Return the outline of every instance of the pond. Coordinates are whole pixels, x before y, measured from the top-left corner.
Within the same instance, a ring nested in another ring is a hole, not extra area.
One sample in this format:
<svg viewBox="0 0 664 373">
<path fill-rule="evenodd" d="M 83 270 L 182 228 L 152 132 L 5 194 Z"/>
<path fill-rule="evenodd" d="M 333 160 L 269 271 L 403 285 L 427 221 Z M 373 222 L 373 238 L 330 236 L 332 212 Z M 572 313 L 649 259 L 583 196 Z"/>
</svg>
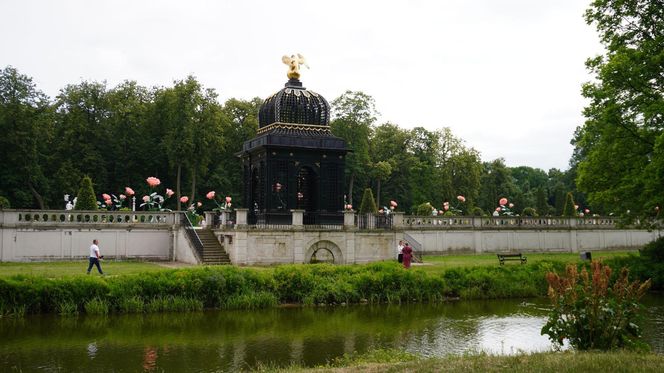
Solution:
<svg viewBox="0 0 664 373">
<path fill-rule="evenodd" d="M 208 311 L 199 313 L 64 317 L 49 315 L 26 316 L 22 319 L 0 319 L 0 371 L 132 372 L 137 371 L 226 371 L 248 369 L 259 365 L 287 366 L 294 362 L 307 366 L 317 365 L 351 352 L 362 352 L 377 348 L 392 348 L 428 356 L 440 356 L 482 351 L 498 354 L 510 354 L 551 350 L 552 346 L 546 336 L 539 335 L 546 318 L 547 299 L 522 300 L 459 301 L 436 305 L 369 306 L 298 308 L 282 308 L 254 311 Z M 643 301 L 647 306 L 644 323 L 645 339 L 657 353 L 664 353 L 664 296 L 650 296 Z"/>
</svg>

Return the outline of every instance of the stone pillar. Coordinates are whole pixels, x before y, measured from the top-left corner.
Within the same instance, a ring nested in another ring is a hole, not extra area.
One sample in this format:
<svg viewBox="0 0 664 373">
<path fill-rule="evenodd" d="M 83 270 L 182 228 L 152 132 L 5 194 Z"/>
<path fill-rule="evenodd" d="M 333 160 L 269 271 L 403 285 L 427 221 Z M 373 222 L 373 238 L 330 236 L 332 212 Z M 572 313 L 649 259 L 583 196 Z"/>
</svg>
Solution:
<svg viewBox="0 0 664 373">
<path fill-rule="evenodd" d="M 578 252 L 577 230 L 576 226 L 577 224 L 576 218 L 567 218 L 568 222 L 568 226 L 570 227 L 569 234 L 570 245 L 569 246 L 571 250 L 571 252 L 576 253 Z"/>
<path fill-rule="evenodd" d="M 355 211 L 353 210 L 344 210 L 344 225 L 343 223 L 344 229 L 354 229 L 355 227 Z"/>
<path fill-rule="evenodd" d="M 305 210 L 295 209 L 294 210 L 290 210 L 292 214 L 292 225 L 294 229 L 303 229 L 303 217 Z"/>
<path fill-rule="evenodd" d="M 401 229 L 405 228 L 404 223 L 404 213 L 402 212 L 393 212 L 393 218 L 392 225 L 393 229 Z"/>
<path fill-rule="evenodd" d="M 482 224 L 482 217 L 474 216 L 472 218 L 472 224 L 473 228 L 481 228 Z"/>
<path fill-rule="evenodd" d="M 216 214 L 216 212 L 210 211 L 204 211 L 204 213 L 206 228 L 215 228 L 214 225 L 214 218 Z"/>
<path fill-rule="evenodd" d="M 236 227 L 241 226 L 243 227 L 247 225 L 247 223 L 248 209 L 244 208 L 239 208 L 235 210 L 236 212 Z"/>
</svg>

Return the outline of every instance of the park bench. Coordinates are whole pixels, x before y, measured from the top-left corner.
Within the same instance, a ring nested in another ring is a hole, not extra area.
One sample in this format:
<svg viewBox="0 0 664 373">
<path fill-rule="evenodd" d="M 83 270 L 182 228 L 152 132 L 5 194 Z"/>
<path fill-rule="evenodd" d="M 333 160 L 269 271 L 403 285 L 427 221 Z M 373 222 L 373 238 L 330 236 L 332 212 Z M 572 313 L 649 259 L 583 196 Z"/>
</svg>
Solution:
<svg viewBox="0 0 664 373">
<path fill-rule="evenodd" d="M 513 260 L 517 260 L 521 262 L 521 264 L 523 264 L 527 262 L 527 258 L 520 253 L 510 254 L 499 254 L 501 253 L 497 254 L 497 255 L 500 265 L 504 265 L 505 260 L 506 261 Z"/>
</svg>

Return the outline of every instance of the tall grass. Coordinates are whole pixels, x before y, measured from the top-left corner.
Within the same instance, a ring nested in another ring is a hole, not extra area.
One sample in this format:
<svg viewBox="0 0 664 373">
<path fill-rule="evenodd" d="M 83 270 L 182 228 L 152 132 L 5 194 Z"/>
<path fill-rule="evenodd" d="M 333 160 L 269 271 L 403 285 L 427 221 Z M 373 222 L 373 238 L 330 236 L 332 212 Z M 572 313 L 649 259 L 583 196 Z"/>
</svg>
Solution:
<svg viewBox="0 0 664 373">
<path fill-rule="evenodd" d="M 546 272 L 564 270 L 565 262 L 551 261 L 540 261 L 533 264 L 513 266 L 482 266 L 448 269 L 437 274 L 417 269 L 404 270 L 398 263 L 387 262 L 364 265 L 287 265 L 266 269 L 239 268 L 230 266 L 214 267 L 197 267 L 104 278 L 84 276 L 48 279 L 40 277 L 19 275 L 0 279 L 0 314 L 35 313 L 52 313 L 71 314 L 76 310 L 88 313 L 129 313 L 175 311 L 192 311 L 206 308 L 221 309 L 250 309 L 272 307 L 279 304 L 294 303 L 305 305 L 367 303 L 382 303 L 397 304 L 419 302 L 439 302 L 452 297 L 471 299 L 545 296 L 547 288 L 545 277 Z"/>
</svg>

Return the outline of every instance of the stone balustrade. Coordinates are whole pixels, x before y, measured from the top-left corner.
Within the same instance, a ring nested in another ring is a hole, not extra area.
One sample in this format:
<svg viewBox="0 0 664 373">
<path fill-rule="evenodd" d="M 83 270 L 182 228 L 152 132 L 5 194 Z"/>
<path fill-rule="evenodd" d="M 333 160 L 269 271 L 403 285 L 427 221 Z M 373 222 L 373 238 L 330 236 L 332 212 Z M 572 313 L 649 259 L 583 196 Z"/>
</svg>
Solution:
<svg viewBox="0 0 664 373">
<path fill-rule="evenodd" d="M 176 224 L 176 212 L 144 212 L 122 211 L 73 211 L 51 210 L 2 210 L 0 213 L 0 223 L 5 226 L 13 225 L 30 227 L 47 226 L 101 225 L 118 226 L 135 225 L 158 227 L 170 227 Z"/>
</svg>

